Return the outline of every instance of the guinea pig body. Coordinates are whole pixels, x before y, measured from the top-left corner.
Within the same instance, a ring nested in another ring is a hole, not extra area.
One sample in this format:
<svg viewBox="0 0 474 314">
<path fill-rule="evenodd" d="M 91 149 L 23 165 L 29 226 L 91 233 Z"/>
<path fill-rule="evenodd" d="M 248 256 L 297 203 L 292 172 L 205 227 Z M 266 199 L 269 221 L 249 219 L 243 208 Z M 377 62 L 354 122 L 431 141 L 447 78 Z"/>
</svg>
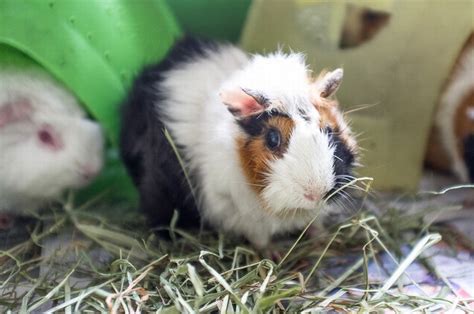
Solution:
<svg viewBox="0 0 474 314">
<path fill-rule="evenodd" d="M 474 182 L 474 71 L 474 33 L 471 33 L 454 64 L 452 71 L 441 94 L 438 106 L 429 140 L 425 158 L 428 165 L 436 169 L 451 172 L 456 175 L 459 180 L 463 182 Z"/>
<path fill-rule="evenodd" d="M 72 95 L 45 73 L 37 71 L 25 71 L 0 68 L 0 210 L 18 212 L 37 209 L 45 203 L 57 197 L 66 189 L 82 187 L 91 181 L 100 171 L 103 163 L 103 137 L 101 129 L 98 124 L 88 119 L 85 113 Z"/>
<path fill-rule="evenodd" d="M 277 53 L 266 56 L 249 56 L 234 46 L 188 38 L 178 43 L 162 63 L 148 68 L 139 76 L 124 107 L 121 141 L 122 156 L 140 192 L 140 206 L 149 215 L 153 225 L 165 225 L 169 223 L 174 209 L 179 209 L 187 222 L 195 222 L 199 214 L 204 220 L 219 229 L 244 236 L 258 247 L 265 247 L 273 235 L 302 229 L 321 209 L 326 198 L 349 180 L 356 150 L 356 144 L 334 100 L 330 99 L 342 80 L 342 69 L 327 73 L 314 80 L 310 76 L 302 55 Z M 176 158 L 176 153 L 165 133 L 165 129 L 169 132 L 180 157 Z"/>
</svg>

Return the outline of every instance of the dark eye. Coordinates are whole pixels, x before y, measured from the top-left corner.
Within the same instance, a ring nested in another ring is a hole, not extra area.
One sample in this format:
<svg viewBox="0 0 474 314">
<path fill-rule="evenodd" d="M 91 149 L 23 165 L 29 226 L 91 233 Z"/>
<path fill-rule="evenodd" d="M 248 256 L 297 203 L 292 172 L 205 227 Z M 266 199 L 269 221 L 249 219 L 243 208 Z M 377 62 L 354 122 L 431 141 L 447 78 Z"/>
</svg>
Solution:
<svg viewBox="0 0 474 314">
<path fill-rule="evenodd" d="M 278 148 L 281 144 L 281 135 L 279 131 L 275 129 L 271 129 L 267 132 L 266 137 L 266 144 L 270 149 L 274 150 Z"/>
<path fill-rule="evenodd" d="M 38 132 L 38 136 L 40 140 L 43 144 L 50 145 L 54 145 L 54 140 L 52 135 L 49 131 L 45 130 L 41 130 Z"/>
<path fill-rule="evenodd" d="M 48 125 L 44 125 L 39 131 L 38 129 L 37 135 L 40 142 L 43 146 L 49 148 L 49 149 L 58 150 L 62 148 L 63 147 L 63 143 L 60 136 L 57 133 L 52 127 Z"/>
</svg>

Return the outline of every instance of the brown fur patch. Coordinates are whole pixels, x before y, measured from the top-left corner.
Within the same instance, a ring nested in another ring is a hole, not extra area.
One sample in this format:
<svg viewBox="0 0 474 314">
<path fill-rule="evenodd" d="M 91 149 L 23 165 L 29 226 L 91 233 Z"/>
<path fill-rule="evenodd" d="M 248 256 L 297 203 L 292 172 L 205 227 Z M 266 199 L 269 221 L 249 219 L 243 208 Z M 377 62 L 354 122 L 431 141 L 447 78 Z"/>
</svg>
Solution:
<svg viewBox="0 0 474 314">
<path fill-rule="evenodd" d="M 425 161 L 428 166 L 443 172 L 447 172 L 451 171 L 452 161 L 443 142 L 442 143 L 439 127 L 433 125 L 430 135 L 425 155 Z M 470 108 L 474 108 L 474 90 L 471 90 L 464 98 L 462 102 L 457 109 L 453 118 L 455 119 L 453 132 L 454 132 L 457 140 L 456 145 L 461 157 L 464 153 L 464 149 L 463 142 L 466 137 L 474 133 L 474 122 L 469 117 L 467 112 Z"/>
<path fill-rule="evenodd" d="M 451 171 L 452 167 L 452 161 L 447 148 L 441 137 L 441 126 L 434 124 L 431 129 L 430 136 L 427 145 L 425 156 L 425 163 L 432 168 L 446 172 Z M 457 149 L 461 157 L 464 152 L 463 142 L 464 138 L 470 134 L 474 134 L 474 122 L 470 120 L 467 114 L 468 109 L 473 106 L 474 100 L 474 90 L 471 89 L 460 102 L 462 103 L 450 104 L 452 106 L 456 106 L 457 108 L 452 119 L 454 119 L 454 130 L 448 130 L 455 133 Z M 468 37 L 455 61 L 448 78 L 444 84 L 441 95 L 445 94 L 455 80 L 459 79 L 458 72 L 468 50 L 474 47 L 474 31 Z M 440 111 L 441 102 L 439 101 L 437 111 Z"/>
<path fill-rule="evenodd" d="M 340 127 L 338 123 L 338 119 L 337 117 L 338 113 L 335 107 L 337 106 L 335 102 L 325 101 L 326 102 L 319 103 L 315 105 L 315 106 L 318 111 L 320 115 L 320 124 L 321 128 L 330 127 L 336 132 L 339 132 Z"/>
<path fill-rule="evenodd" d="M 344 145 L 350 149 L 352 153 L 357 154 L 357 149 L 355 141 L 352 137 L 350 129 L 346 125 L 342 114 L 339 110 L 337 101 L 328 99 L 319 99 L 315 104 L 316 109 L 320 115 L 320 119 L 319 124 L 321 129 L 325 129 L 326 127 L 330 127 L 336 135 L 338 135 Z"/>
<path fill-rule="evenodd" d="M 343 116 L 339 109 L 338 101 L 330 97 L 328 98 L 321 97 L 317 90 L 313 90 L 312 102 L 314 106 L 319 113 L 320 117 L 319 125 L 322 130 L 328 127 L 332 129 L 334 133 L 338 135 L 346 147 L 350 149 L 352 153 L 356 154 L 358 150 L 354 139 L 350 130 L 346 124 Z M 313 81 L 313 88 L 315 88 L 321 80 L 325 77 L 328 72 L 327 70 L 322 70 L 315 79 L 309 78 L 310 81 Z"/>
<path fill-rule="evenodd" d="M 289 117 L 278 115 L 274 115 L 267 120 L 260 122 L 264 124 L 264 131 L 259 135 L 254 137 L 244 136 L 237 139 L 237 144 L 240 161 L 245 174 L 253 189 L 258 193 L 262 191 L 266 185 L 266 176 L 269 171 L 269 164 L 272 160 L 282 157 L 288 146 L 291 135 L 294 128 L 294 122 Z M 279 129 L 281 136 L 281 145 L 277 150 L 273 151 L 267 147 L 265 138 L 267 131 L 272 128 Z"/>
<path fill-rule="evenodd" d="M 471 90 L 464 98 L 455 115 L 454 131 L 457 139 L 458 139 L 458 149 L 463 155 L 464 151 L 463 143 L 464 139 L 470 135 L 474 134 L 474 121 L 470 118 L 468 114 L 468 110 L 474 110 L 474 89 Z"/>
<path fill-rule="evenodd" d="M 447 154 L 446 150 L 445 150 L 439 133 L 439 129 L 437 127 L 433 127 L 428 141 L 428 145 L 426 151 L 426 157 L 425 161 L 428 166 L 439 170 L 445 172 L 450 172 L 450 158 Z"/>
</svg>

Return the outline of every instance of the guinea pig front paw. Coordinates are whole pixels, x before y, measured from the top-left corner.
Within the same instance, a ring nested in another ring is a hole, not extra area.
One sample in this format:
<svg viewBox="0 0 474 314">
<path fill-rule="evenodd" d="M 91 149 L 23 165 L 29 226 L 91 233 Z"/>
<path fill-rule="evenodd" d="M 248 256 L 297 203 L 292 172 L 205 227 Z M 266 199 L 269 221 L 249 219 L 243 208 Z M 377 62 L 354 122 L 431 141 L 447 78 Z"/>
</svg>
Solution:
<svg viewBox="0 0 474 314">
<path fill-rule="evenodd" d="M 264 249 L 259 250 L 259 254 L 262 258 L 271 260 L 276 263 L 279 263 L 283 258 L 286 252 L 283 252 L 282 249 L 270 244 Z"/>
</svg>

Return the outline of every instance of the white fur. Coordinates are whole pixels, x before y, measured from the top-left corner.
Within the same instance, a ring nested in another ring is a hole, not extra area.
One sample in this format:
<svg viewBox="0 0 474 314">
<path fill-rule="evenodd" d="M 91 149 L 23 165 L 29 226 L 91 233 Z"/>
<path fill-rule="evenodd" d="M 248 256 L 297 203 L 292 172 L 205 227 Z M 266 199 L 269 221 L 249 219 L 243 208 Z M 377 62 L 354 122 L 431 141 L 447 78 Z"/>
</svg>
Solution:
<svg viewBox="0 0 474 314">
<path fill-rule="evenodd" d="M 268 186 L 264 190 L 263 197 L 272 212 L 279 214 L 297 208 L 308 210 L 313 210 L 316 208 L 315 203 L 308 200 L 302 196 L 306 193 L 311 193 L 322 199 L 326 193 L 330 191 L 336 181 L 333 172 L 333 157 L 334 149 L 330 144 L 327 135 L 317 131 L 317 125 L 309 125 L 303 121 L 297 121 L 295 129 L 292 135 L 290 144 L 286 153 L 282 159 L 277 159 L 271 166 L 272 169 L 269 178 Z"/>
<path fill-rule="evenodd" d="M 81 187 L 90 181 L 82 176 L 83 167 L 87 167 L 90 171 L 98 173 L 102 166 L 103 160 L 103 138 L 100 126 L 86 118 L 85 114 L 73 96 L 46 74 L 34 71 L 25 71 L 0 69 L 0 106 L 13 103 L 19 99 L 25 99 L 31 104 L 32 112 L 27 119 L 4 125 L 0 129 L 0 210 L 24 211 L 37 208 L 45 202 L 58 197 L 65 189 Z M 46 148 L 38 139 L 37 132 L 43 125 L 50 125 L 60 136 L 65 147 L 56 151 Z"/>
<path fill-rule="evenodd" d="M 165 108 L 165 123 L 177 144 L 181 145 L 190 161 L 188 167 L 199 175 L 202 213 L 205 219 L 221 229 L 243 235 L 260 248 L 267 245 L 273 234 L 290 231 L 304 227 L 317 214 L 322 202 L 310 202 L 304 198 L 305 189 L 322 196 L 330 190 L 335 180 L 333 170 L 333 156 L 334 148 L 330 146 L 328 136 L 318 130 L 319 115 L 311 101 L 308 71 L 302 55 L 277 53 L 266 56 L 254 56 L 250 58 L 236 47 L 226 46 L 218 51 L 208 51 L 208 57 L 194 60 L 168 73 L 163 83 L 167 94 L 166 104 L 160 107 Z M 236 139 L 242 134 L 233 116 L 220 101 L 219 92 L 228 88 L 243 88 L 263 93 L 271 102 L 270 109 L 275 108 L 289 115 L 295 123 L 288 150 L 281 158 L 270 163 L 269 181 L 261 199 L 251 187 L 244 174 L 239 161 Z M 304 120 L 300 113 L 302 109 L 311 121 Z"/>
<path fill-rule="evenodd" d="M 462 103 L 463 98 L 474 88 L 474 46 L 469 48 L 461 59 L 453 75 L 452 80 L 441 97 L 439 108 L 435 122 L 440 131 L 440 135 L 441 141 L 452 163 L 452 170 L 462 181 L 467 182 L 469 181 L 467 168 L 458 149 L 454 123 L 455 121 L 455 115 L 459 107 Z"/>
</svg>

